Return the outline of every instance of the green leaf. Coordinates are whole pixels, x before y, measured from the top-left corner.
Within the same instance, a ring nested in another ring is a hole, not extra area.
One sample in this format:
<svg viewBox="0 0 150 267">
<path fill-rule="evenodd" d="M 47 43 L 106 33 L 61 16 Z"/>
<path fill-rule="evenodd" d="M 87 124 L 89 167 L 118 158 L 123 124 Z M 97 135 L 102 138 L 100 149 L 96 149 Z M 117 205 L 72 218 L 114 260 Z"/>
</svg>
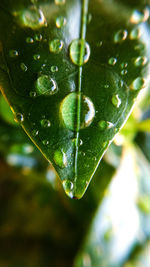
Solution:
<svg viewBox="0 0 150 267">
<path fill-rule="evenodd" d="M 70 197 L 77 198 L 82 197 L 104 153 L 114 137 L 126 120 L 139 92 L 145 85 L 148 77 L 149 55 L 148 8 L 144 8 L 142 13 L 115 1 L 111 0 L 100 1 L 96 0 L 42 1 L 7 1 L 2 0 L 0 4 L 0 51 L 1 55 L 0 70 L 0 86 L 14 111 L 16 119 L 21 125 L 46 158 L 52 163 L 60 177 L 65 191 Z"/>
</svg>

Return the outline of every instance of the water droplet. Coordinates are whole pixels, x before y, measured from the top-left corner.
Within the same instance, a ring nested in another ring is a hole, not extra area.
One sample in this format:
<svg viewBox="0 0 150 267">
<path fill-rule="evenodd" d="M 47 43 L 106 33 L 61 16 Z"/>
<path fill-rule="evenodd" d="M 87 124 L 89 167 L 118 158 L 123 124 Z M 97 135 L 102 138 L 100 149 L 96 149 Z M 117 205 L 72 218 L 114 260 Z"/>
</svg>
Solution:
<svg viewBox="0 0 150 267">
<path fill-rule="evenodd" d="M 80 139 L 79 144 L 80 146 L 83 145 L 83 141 L 84 140 Z"/>
<path fill-rule="evenodd" d="M 140 29 L 136 28 L 132 30 L 129 37 L 130 37 L 131 40 L 135 40 L 140 38 L 141 37 L 141 33 Z"/>
<path fill-rule="evenodd" d="M 53 73 L 58 71 L 58 67 L 56 66 L 51 66 L 51 72 L 53 72 Z"/>
<path fill-rule="evenodd" d="M 51 126 L 51 125 L 50 121 L 46 119 L 42 119 L 41 122 L 40 122 L 42 127 L 46 128 Z"/>
<path fill-rule="evenodd" d="M 21 11 L 20 14 L 20 20 L 22 24 L 24 27 L 28 27 L 34 30 L 35 30 L 46 25 L 46 20 L 43 13 L 41 9 L 39 9 L 34 5 L 31 6 L 27 9 L 23 9 L 22 13 Z"/>
<path fill-rule="evenodd" d="M 66 25 L 67 20 L 66 19 L 65 17 L 61 16 L 60 16 L 56 18 L 56 26 L 57 28 L 61 28 Z"/>
<path fill-rule="evenodd" d="M 73 40 L 70 46 L 70 57 L 72 61 L 75 65 L 81 66 L 86 63 L 88 62 L 90 55 L 90 47 L 89 45 L 85 40 L 81 39 L 75 39 L 77 40 Z"/>
<path fill-rule="evenodd" d="M 66 0 L 55 0 L 55 4 L 58 5 L 64 5 L 66 2 Z"/>
<path fill-rule="evenodd" d="M 105 84 L 104 87 L 104 88 L 108 89 L 106 88 L 109 88 L 109 84 Z"/>
<path fill-rule="evenodd" d="M 125 75 L 129 72 L 125 69 L 121 71 L 121 75 Z"/>
<path fill-rule="evenodd" d="M 87 22 L 89 25 L 92 19 L 92 14 L 90 12 L 87 16 Z"/>
<path fill-rule="evenodd" d="M 29 94 L 30 97 L 35 98 L 37 95 L 38 94 L 34 91 L 31 91 Z"/>
<path fill-rule="evenodd" d="M 98 125 L 100 130 L 102 131 L 108 129 L 112 128 L 113 126 L 114 128 L 114 124 L 110 122 L 102 120 L 100 121 L 99 121 Z"/>
<path fill-rule="evenodd" d="M 130 86 L 131 89 L 134 90 L 138 90 L 142 89 L 145 85 L 145 81 L 144 78 L 140 77 L 137 77 L 132 83 Z"/>
<path fill-rule="evenodd" d="M 135 66 L 139 67 L 140 66 L 144 66 L 147 62 L 147 58 L 145 57 L 138 57 L 135 61 L 135 63 L 134 61 Z"/>
<path fill-rule="evenodd" d="M 34 39 L 34 40 L 38 42 L 42 41 L 42 35 L 40 34 L 35 34 Z"/>
<path fill-rule="evenodd" d="M 55 163 L 57 163 L 55 164 L 61 168 L 63 168 L 67 167 L 67 157 L 65 153 L 64 152 L 60 150 L 56 150 L 54 153 L 54 157 L 53 158 Z"/>
<path fill-rule="evenodd" d="M 36 82 L 36 91 L 38 95 L 44 95 L 48 96 L 49 95 L 53 95 L 57 93 L 58 89 L 57 85 L 55 80 L 54 80 L 50 77 L 47 75 L 43 75 L 39 77 Z"/>
<path fill-rule="evenodd" d="M 128 34 L 127 30 L 119 30 L 114 36 L 114 42 L 117 43 L 118 43 L 125 40 L 126 39 Z"/>
<path fill-rule="evenodd" d="M 118 94 L 114 95 L 112 97 L 112 103 L 115 107 L 119 108 L 119 107 L 121 104 L 121 100 L 118 95 Z"/>
<path fill-rule="evenodd" d="M 109 64 L 111 65 L 115 65 L 117 63 L 117 59 L 113 57 L 111 57 L 108 61 Z"/>
<path fill-rule="evenodd" d="M 18 52 L 17 50 L 10 50 L 9 52 L 9 56 L 13 58 L 17 57 L 19 53 Z"/>
<path fill-rule="evenodd" d="M 34 43 L 34 42 L 33 38 L 29 37 L 26 38 L 26 43 L 30 43 L 30 44 Z"/>
<path fill-rule="evenodd" d="M 32 133 L 33 136 L 37 136 L 39 133 L 39 131 L 37 130 L 33 130 Z"/>
<path fill-rule="evenodd" d="M 72 193 L 74 186 L 72 182 L 68 180 L 64 180 L 62 183 L 63 185 L 63 189 L 64 187 L 65 192 L 69 197 L 73 198 L 73 193 Z"/>
<path fill-rule="evenodd" d="M 17 113 L 15 116 L 15 121 L 18 123 L 22 123 L 24 121 L 24 117 L 21 113 Z"/>
<path fill-rule="evenodd" d="M 23 63 L 22 64 L 21 62 L 20 67 L 22 70 L 22 71 L 26 72 L 28 70 L 27 66 Z"/>
<path fill-rule="evenodd" d="M 34 60 L 39 60 L 40 59 L 40 55 L 38 54 L 34 54 L 36 55 L 33 55 Z"/>
<path fill-rule="evenodd" d="M 128 64 L 127 62 L 122 62 L 124 63 L 120 63 L 122 64 L 120 65 L 122 69 L 127 68 Z"/>
<path fill-rule="evenodd" d="M 56 39 L 52 40 L 49 44 L 49 46 L 50 52 L 55 53 L 59 53 L 62 49 L 64 45 L 63 41 L 58 39 Z"/>
<path fill-rule="evenodd" d="M 72 94 L 67 95 L 62 102 L 60 108 L 61 115 L 65 126 L 69 129 L 74 131 L 79 130 L 78 128 L 82 129 L 89 126 L 92 122 L 95 116 L 95 109 L 93 104 L 91 100 L 87 97 L 83 95 L 75 93 L 70 93 Z M 80 126 L 78 120 L 79 116 L 80 116 Z M 80 105 L 80 110 L 78 110 L 78 108 Z M 77 113 L 79 112 L 80 114 Z"/>
<path fill-rule="evenodd" d="M 45 140 L 44 140 L 41 142 L 45 145 L 48 145 L 49 143 L 49 141 Z"/>
<path fill-rule="evenodd" d="M 130 22 L 134 24 L 139 24 L 139 23 L 147 21 L 149 17 L 149 10 L 150 9 L 146 8 L 143 10 L 134 10 L 130 19 Z"/>
</svg>

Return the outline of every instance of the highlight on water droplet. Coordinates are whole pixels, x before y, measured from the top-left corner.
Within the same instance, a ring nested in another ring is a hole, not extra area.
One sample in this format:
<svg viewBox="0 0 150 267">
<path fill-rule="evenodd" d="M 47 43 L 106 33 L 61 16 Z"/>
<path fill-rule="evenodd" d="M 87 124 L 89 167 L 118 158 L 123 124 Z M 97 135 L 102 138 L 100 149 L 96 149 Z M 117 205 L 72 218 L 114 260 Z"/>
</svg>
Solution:
<svg viewBox="0 0 150 267">
<path fill-rule="evenodd" d="M 37 136 L 39 133 L 39 131 L 34 129 L 32 132 L 33 137 L 34 136 Z"/>
<path fill-rule="evenodd" d="M 93 103 L 90 98 L 89 98 L 84 95 L 73 92 L 74 93 L 71 93 L 65 97 L 60 106 L 60 112 L 63 123 L 65 126 L 67 128 L 74 131 L 78 131 L 79 129 L 83 129 L 90 126 L 95 116 L 95 109 Z M 79 107 L 80 105 L 80 109 L 78 109 Z"/>
<path fill-rule="evenodd" d="M 55 4 L 58 5 L 64 5 L 66 2 L 66 0 L 55 0 Z"/>
<path fill-rule="evenodd" d="M 142 58 L 142 56 L 137 58 L 136 58 L 134 63 L 135 65 L 135 66 L 139 67 L 140 66 L 144 66 L 147 62 L 147 58 L 143 56 Z"/>
<path fill-rule="evenodd" d="M 20 67 L 22 70 L 22 71 L 26 72 L 28 69 L 28 68 L 23 62 L 22 64 L 21 62 Z"/>
<path fill-rule="evenodd" d="M 34 41 L 32 37 L 27 37 L 26 39 L 26 43 L 32 44 L 33 42 L 34 44 Z"/>
<path fill-rule="evenodd" d="M 53 159 L 55 163 L 58 167 L 63 168 L 67 167 L 67 157 L 65 153 L 61 150 L 56 150 L 54 153 Z"/>
<path fill-rule="evenodd" d="M 53 72 L 53 73 L 58 71 L 58 67 L 56 66 L 51 66 L 51 72 Z"/>
<path fill-rule="evenodd" d="M 41 9 L 37 8 L 35 5 L 31 5 L 33 6 L 29 6 L 27 9 L 23 9 L 23 10 L 19 12 L 19 19 L 22 25 L 22 26 L 31 28 L 31 29 L 35 30 L 40 28 L 44 26 L 46 26 L 46 20 L 44 15 Z"/>
<path fill-rule="evenodd" d="M 62 184 L 65 192 L 70 198 L 73 198 L 73 191 L 74 187 L 73 183 L 69 180 L 63 180 Z"/>
<path fill-rule="evenodd" d="M 90 55 L 90 47 L 89 45 L 85 40 L 81 39 L 77 39 L 73 40 L 70 46 L 69 51 L 70 57 L 72 62 L 76 65 L 81 66 L 88 62 Z"/>
<path fill-rule="evenodd" d="M 10 50 L 9 52 L 9 56 L 13 58 L 17 57 L 19 54 L 17 50 Z"/>
<path fill-rule="evenodd" d="M 66 25 L 67 20 L 66 19 L 65 17 L 61 16 L 60 16 L 56 18 L 56 26 L 57 28 L 61 28 Z"/>
<path fill-rule="evenodd" d="M 113 66 L 117 63 L 117 59 L 113 57 L 111 57 L 108 61 L 109 65 L 113 65 Z"/>
<path fill-rule="evenodd" d="M 112 99 L 112 103 L 116 108 L 120 108 L 119 107 L 121 104 L 121 100 L 118 95 L 118 94 L 114 95 L 113 94 L 111 101 Z"/>
<path fill-rule="evenodd" d="M 129 72 L 125 69 L 121 70 L 121 75 L 125 75 Z"/>
<path fill-rule="evenodd" d="M 114 128 L 114 124 L 110 122 L 103 120 L 102 120 L 98 122 L 98 126 L 101 131 L 112 128 L 113 126 Z"/>
<path fill-rule="evenodd" d="M 40 59 L 40 55 L 39 54 L 35 54 L 34 56 L 33 54 L 33 59 L 35 60 L 39 60 Z"/>
<path fill-rule="evenodd" d="M 42 141 L 43 145 L 45 145 L 45 146 L 49 144 L 49 141 L 45 140 Z"/>
<path fill-rule="evenodd" d="M 122 41 L 126 40 L 126 39 L 128 35 L 128 34 L 127 30 L 121 30 L 123 29 L 119 30 L 119 31 L 115 33 L 114 38 L 114 42 L 117 43 L 121 42 Z"/>
<path fill-rule="evenodd" d="M 135 90 L 139 90 L 145 87 L 145 79 L 141 77 L 137 77 L 132 83 L 130 86 L 130 89 Z"/>
<path fill-rule="evenodd" d="M 46 128 L 51 126 L 51 125 L 50 121 L 46 119 L 42 119 L 40 122 L 42 127 Z"/>
<path fill-rule="evenodd" d="M 139 24 L 139 23 L 147 21 L 149 17 L 150 13 L 149 14 L 149 10 L 150 9 L 146 8 L 142 10 L 134 10 L 131 16 L 130 21 L 131 23 L 135 24 Z"/>
<path fill-rule="evenodd" d="M 56 82 L 56 81 L 47 75 L 44 75 L 40 76 L 37 80 L 35 85 L 36 89 L 37 95 L 43 95 L 48 96 L 53 95 L 57 93 L 58 89 Z"/>
<path fill-rule="evenodd" d="M 58 39 L 53 39 L 55 40 L 50 41 L 49 46 L 50 52 L 55 53 L 60 53 L 60 52 L 62 49 L 64 45 L 63 41 Z"/>
<path fill-rule="evenodd" d="M 15 119 L 14 120 L 18 123 L 22 123 L 24 120 L 24 118 L 23 114 L 19 113 L 18 112 L 15 116 Z"/>
<path fill-rule="evenodd" d="M 29 94 L 30 97 L 35 98 L 37 95 L 38 94 L 34 91 L 31 91 Z"/>
<path fill-rule="evenodd" d="M 35 34 L 34 36 L 34 40 L 38 42 L 42 41 L 42 37 L 43 38 L 41 34 Z"/>
</svg>

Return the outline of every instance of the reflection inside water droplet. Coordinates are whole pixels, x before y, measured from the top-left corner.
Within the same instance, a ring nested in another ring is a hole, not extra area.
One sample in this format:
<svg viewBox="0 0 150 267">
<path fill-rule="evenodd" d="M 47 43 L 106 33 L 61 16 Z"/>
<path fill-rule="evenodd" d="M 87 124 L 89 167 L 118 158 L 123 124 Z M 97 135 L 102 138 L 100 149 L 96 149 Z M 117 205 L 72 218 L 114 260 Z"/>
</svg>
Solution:
<svg viewBox="0 0 150 267">
<path fill-rule="evenodd" d="M 20 12 L 20 20 L 22 25 L 26 27 L 28 27 L 34 30 L 35 30 L 46 25 L 46 20 L 43 13 L 41 9 L 39 9 L 34 5 L 29 7 L 27 8 L 29 9 L 24 9 L 24 10 Z"/>
<path fill-rule="evenodd" d="M 62 49 L 64 44 L 62 40 L 57 39 L 53 39 L 55 40 L 50 41 L 49 46 L 50 52 L 58 54 L 56 53 L 60 53 L 60 52 Z"/>
<path fill-rule="evenodd" d="M 81 66 L 86 63 L 88 62 L 90 55 L 90 47 L 89 45 L 85 40 L 81 39 L 75 39 L 77 40 L 73 40 L 70 46 L 70 52 L 69 50 L 71 61 L 76 65 Z"/>
<path fill-rule="evenodd" d="M 37 95 L 44 95 L 49 96 L 47 95 L 52 95 L 56 94 L 58 90 L 57 86 L 56 81 L 52 79 L 52 78 L 47 75 L 43 75 L 39 77 L 36 82 L 36 89 Z"/>
<path fill-rule="evenodd" d="M 114 38 L 114 42 L 117 43 L 118 43 L 125 40 L 126 39 L 128 34 L 127 30 L 119 30 L 119 31 L 115 33 Z"/>
<path fill-rule="evenodd" d="M 88 127 L 92 122 L 95 116 L 95 109 L 93 104 L 91 100 L 87 97 L 83 95 L 75 93 L 70 93 L 72 94 L 67 95 L 61 104 L 60 109 L 62 119 L 65 126 L 67 128 L 74 131 L 79 131 L 77 130 L 81 129 Z M 79 121 L 80 123 L 79 129 L 78 129 L 78 125 Z"/>
<path fill-rule="evenodd" d="M 120 108 L 119 107 L 121 104 L 121 100 L 118 95 L 118 94 L 114 95 L 112 97 L 112 103 L 116 108 Z"/>
<path fill-rule="evenodd" d="M 67 167 L 67 158 L 66 154 L 62 151 L 60 150 L 56 150 L 54 153 L 54 155 L 53 159 L 55 163 L 58 167 L 63 168 Z"/>
<path fill-rule="evenodd" d="M 64 180 L 62 183 L 64 189 L 66 194 L 70 197 L 73 198 L 73 193 L 72 193 L 74 186 L 72 182 L 68 180 Z"/>
<path fill-rule="evenodd" d="M 131 89 L 134 90 L 138 90 L 142 89 L 145 85 L 145 81 L 144 78 L 140 77 L 137 77 L 132 83 L 130 86 Z"/>
</svg>

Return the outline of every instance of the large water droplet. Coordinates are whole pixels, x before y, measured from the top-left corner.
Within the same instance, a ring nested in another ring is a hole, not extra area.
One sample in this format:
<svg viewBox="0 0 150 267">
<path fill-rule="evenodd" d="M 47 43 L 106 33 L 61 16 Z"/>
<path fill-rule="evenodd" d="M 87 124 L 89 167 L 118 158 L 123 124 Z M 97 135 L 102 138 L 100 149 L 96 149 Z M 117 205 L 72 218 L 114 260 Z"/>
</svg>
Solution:
<svg viewBox="0 0 150 267">
<path fill-rule="evenodd" d="M 67 20 L 66 19 L 65 17 L 61 16 L 60 16 L 56 18 L 56 26 L 57 28 L 61 28 L 66 25 Z"/>
<path fill-rule="evenodd" d="M 32 7 L 31 5 L 28 9 L 24 9 L 21 13 L 20 11 L 20 20 L 23 26 L 28 27 L 34 30 L 35 30 L 46 25 L 46 20 L 43 13 L 41 9 L 38 9 L 34 4 Z"/>
<path fill-rule="evenodd" d="M 73 198 L 73 191 L 72 193 L 74 186 L 72 182 L 68 180 L 65 180 L 62 182 L 63 186 L 64 189 L 66 194 L 71 198 Z"/>
<path fill-rule="evenodd" d="M 118 95 L 118 94 L 114 95 L 112 97 L 112 103 L 115 107 L 119 108 L 119 107 L 121 104 L 121 100 Z"/>
<path fill-rule="evenodd" d="M 62 49 L 64 44 L 62 40 L 56 39 L 52 40 L 49 44 L 49 46 L 50 52 L 55 53 L 59 53 Z"/>
<path fill-rule="evenodd" d="M 17 57 L 19 53 L 18 52 L 17 50 L 10 50 L 9 52 L 9 56 L 13 58 Z"/>
<path fill-rule="evenodd" d="M 82 129 L 89 126 L 92 122 L 95 116 L 95 109 L 93 104 L 91 100 L 87 97 L 83 95 L 75 93 L 71 93 L 65 97 L 61 104 L 60 110 L 63 122 L 65 126 L 69 129 L 74 131 L 79 130 L 78 128 L 78 124 L 80 120 L 80 124 L 79 128 Z M 80 109 L 79 107 L 80 105 Z"/>
<path fill-rule="evenodd" d="M 58 5 L 64 5 L 66 2 L 66 0 L 55 0 L 55 4 Z"/>
<path fill-rule="evenodd" d="M 134 24 L 139 24 L 139 23 L 147 21 L 149 17 L 149 10 L 148 8 L 144 8 L 146 9 L 139 11 L 141 10 L 134 10 L 130 19 L 130 22 Z"/>
<path fill-rule="evenodd" d="M 51 126 L 51 125 L 50 121 L 46 119 L 42 119 L 41 122 L 40 122 L 42 127 L 46 128 Z"/>
<path fill-rule="evenodd" d="M 132 83 L 130 86 L 131 89 L 134 90 L 138 90 L 142 89 L 145 85 L 145 81 L 144 78 L 140 77 L 137 77 Z"/>
<path fill-rule="evenodd" d="M 54 80 L 50 77 L 47 75 L 43 75 L 39 77 L 36 82 L 36 91 L 38 95 L 45 95 L 47 96 L 56 94 L 58 90 L 58 88 L 55 80 Z"/>
<path fill-rule="evenodd" d="M 73 40 L 70 46 L 70 57 L 72 61 L 75 65 L 81 66 L 86 63 L 89 59 L 90 55 L 90 47 L 89 45 L 85 40 L 81 39 L 75 39 L 77 40 Z"/>
<path fill-rule="evenodd" d="M 56 150 L 54 153 L 54 157 L 53 158 L 55 163 L 57 163 L 55 164 L 61 168 L 63 168 L 67 167 L 67 157 L 65 153 L 64 152 L 60 150 Z"/>
<path fill-rule="evenodd" d="M 145 57 L 138 57 L 135 61 L 135 63 L 134 61 L 135 66 L 139 67 L 140 66 L 144 66 L 147 62 L 147 58 Z"/>
<path fill-rule="evenodd" d="M 119 30 L 116 34 L 115 32 L 114 38 L 114 42 L 117 43 L 118 43 L 125 40 L 126 39 L 128 34 L 127 30 Z"/>
</svg>

